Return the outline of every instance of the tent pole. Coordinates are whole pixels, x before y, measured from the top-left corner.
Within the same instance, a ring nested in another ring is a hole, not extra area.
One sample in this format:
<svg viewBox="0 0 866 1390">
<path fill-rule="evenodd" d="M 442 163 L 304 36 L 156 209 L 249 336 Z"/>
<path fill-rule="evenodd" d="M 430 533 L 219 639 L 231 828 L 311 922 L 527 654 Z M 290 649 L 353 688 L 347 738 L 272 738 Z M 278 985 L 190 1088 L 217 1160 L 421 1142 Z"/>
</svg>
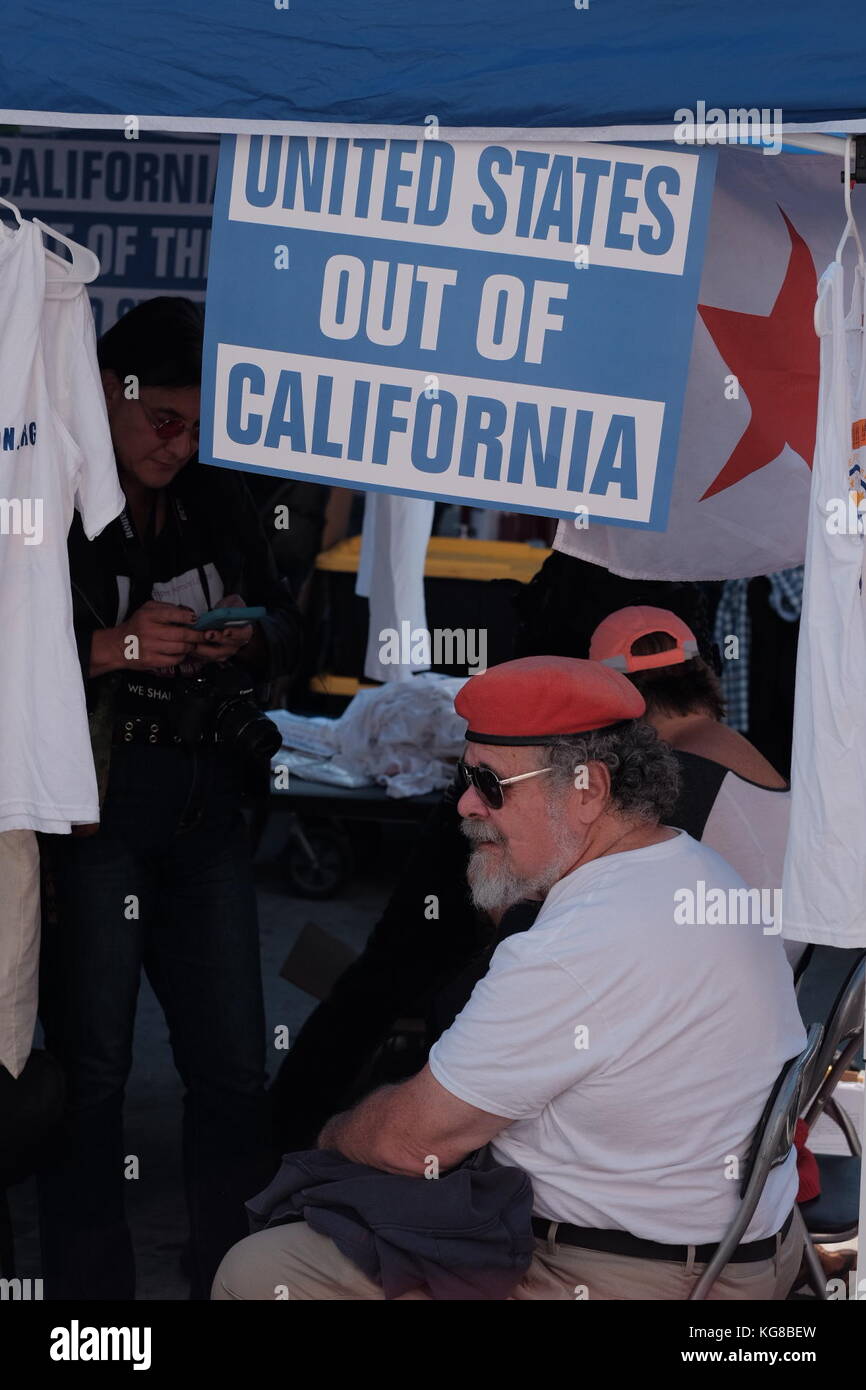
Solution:
<svg viewBox="0 0 866 1390">
<path fill-rule="evenodd" d="M 846 138 L 818 133 L 801 135 L 782 133 L 783 146 L 844 157 Z"/>
</svg>

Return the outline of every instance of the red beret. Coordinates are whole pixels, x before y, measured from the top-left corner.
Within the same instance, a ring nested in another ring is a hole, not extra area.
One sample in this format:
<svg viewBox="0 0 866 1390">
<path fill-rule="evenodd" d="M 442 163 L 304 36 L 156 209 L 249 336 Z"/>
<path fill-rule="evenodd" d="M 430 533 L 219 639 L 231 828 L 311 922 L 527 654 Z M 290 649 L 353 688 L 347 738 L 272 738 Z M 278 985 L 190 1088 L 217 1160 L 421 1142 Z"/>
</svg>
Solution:
<svg viewBox="0 0 866 1390">
<path fill-rule="evenodd" d="M 536 656 L 509 661 L 468 679 L 455 698 L 455 710 L 468 721 L 467 741 L 496 745 L 543 745 L 552 737 L 583 734 L 642 716 L 646 703 L 632 683 L 624 676 L 598 662 L 555 656 Z"/>
</svg>

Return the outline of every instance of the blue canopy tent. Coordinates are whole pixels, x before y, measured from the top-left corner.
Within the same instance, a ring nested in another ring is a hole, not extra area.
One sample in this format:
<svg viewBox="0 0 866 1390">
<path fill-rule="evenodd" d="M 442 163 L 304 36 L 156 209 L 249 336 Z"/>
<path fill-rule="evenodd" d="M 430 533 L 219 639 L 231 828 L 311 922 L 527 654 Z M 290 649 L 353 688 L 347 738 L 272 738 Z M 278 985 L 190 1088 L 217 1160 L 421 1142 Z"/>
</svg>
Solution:
<svg viewBox="0 0 866 1390">
<path fill-rule="evenodd" d="M 341 0 L 309 6 L 297 0 L 191 0 L 183 6 L 159 0 L 120 5 L 114 0 L 78 0 L 71 6 L 48 5 L 42 0 L 18 0 L 5 16 L 0 66 L 0 122 L 110 128 L 134 113 L 144 129 L 232 132 L 266 131 L 293 122 L 421 126 L 429 113 L 447 128 L 555 130 L 596 138 L 663 138 L 676 110 L 702 97 L 710 108 L 779 108 L 788 129 L 866 130 L 866 99 L 860 43 L 861 7 L 853 0 L 829 0 L 817 10 L 775 1 L 730 0 L 722 11 L 683 0 L 538 0 L 530 6 L 514 0 L 437 0 L 436 4 L 390 0 L 365 5 Z"/>
<path fill-rule="evenodd" d="M 399 134 L 420 139 L 432 121 L 443 140 L 665 142 L 675 137 L 677 114 L 685 108 L 767 112 L 792 146 L 834 153 L 841 157 L 845 144 L 837 135 L 866 132 L 866 89 L 861 52 L 862 7 L 856 0 L 825 0 L 819 11 L 774 0 L 731 0 L 722 10 L 685 0 L 493 0 L 379 1 L 375 4 L 293 0 L 139 0 L 132 6 L 112 0 L 75 0 L 74 6 L 49 6 L 42 0 L 18 0 L 5 20 L 0 60 L 0 124 L 92 130 L 226 134 Z"/>
</svg>

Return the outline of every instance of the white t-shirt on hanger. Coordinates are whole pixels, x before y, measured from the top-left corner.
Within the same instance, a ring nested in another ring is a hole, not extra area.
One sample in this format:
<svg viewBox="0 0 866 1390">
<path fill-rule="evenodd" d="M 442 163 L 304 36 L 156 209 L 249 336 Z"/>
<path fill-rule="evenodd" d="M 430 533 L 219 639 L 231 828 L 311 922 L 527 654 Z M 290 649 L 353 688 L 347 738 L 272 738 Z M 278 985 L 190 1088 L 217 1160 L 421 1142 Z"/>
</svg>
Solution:
<svg viewBox="0 0 866 1390">
<path fill-rule="evenodd" d="M 817 431 L 811 490 L 803 605 L 797 655 L 793 736 L 791 817 L 783 883 L 784 933 L 789 939 L 845 948 L 866 944 L 866 861 L 860 841 L 866 791 L 866 754 L 862 726 L 863 694 L 866 683 L 866 595 L 863 584 L 866 561 L 866 537 L 858 531 L 857 514 L 866 512 L 866 337 L 863 321 L 866 304 L 866 275 L 856 269 L 849 305 L 842 266 L 833 261 L 820 279 L 814 320 L 820 341 L 820 374 Z"/>
<path fill-rule="evenodd" d="M 0 651 L 0 830 L 28 829 L 67 834 L 72 824 L 97 822 L 99 811 L 82 676 L 74 636 L 66 541 L 74 506 L 78 505 L 87 535 L 92 539 L 121 511 L 124 499 L 118 481 L 95 354 L 95 338 L 91 312 L 83 286 L 58 283 L 47 298 L 45 260 L 41 232 L 26 221 L 17 231 L 0 239 Z"/>
</svg>

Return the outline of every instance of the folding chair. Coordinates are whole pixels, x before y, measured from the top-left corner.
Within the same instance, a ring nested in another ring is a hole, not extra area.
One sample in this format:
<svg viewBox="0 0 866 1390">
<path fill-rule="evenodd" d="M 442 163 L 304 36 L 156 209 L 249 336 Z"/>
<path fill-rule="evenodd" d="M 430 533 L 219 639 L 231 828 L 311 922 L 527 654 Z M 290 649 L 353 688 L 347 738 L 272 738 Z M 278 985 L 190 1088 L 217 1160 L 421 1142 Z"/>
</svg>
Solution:
<svg viewBox="0 0 866 1390">
<path fill-rule="evenodd" d="M 809 1284 L 817 1299 L 827 1300 L 827 1278 L 815 1249 L 815 1244 L 836 1243 L 852 1239 L 858 1234 L 861 1145 L 855 1128 L 847 1114 L 834 1100 L 834 1092 L 843 1075 L 862 1047 L 864 1032 L 864 996 L 866 992 L 866 951 L 855 962 L 837 995 L 825 1026 L 823 1043 L 817 1054 L 804 1089 L 805 1105 L 803 1116 L 810 1129 L 824 1111 L 839 1125 L 850 1149 L 847 1155 L 816 1154 L 821 1186 L 820 1196 L 799 1205 L 798 1214 L 806 1235 L 805 1257 Z"/>
<path fill-rule="evenodd" d="M 740 1205 L 729 1227 L 711 1259 L 704 1267 L 689 1295 L 689 1301 L 700 1301 L 706 1298 L 739 1244 L 754 1214 L 771 1170 L 786 1160 L 791 1150 L 797 1120 L 801 1110 L 804 1077 L 809 1076 L 823 1037 L 823 1027 L 814 1023 L 808 1031 L 806 1046 L 799 1056 L 785 1063 L 774 1086 L 754 1133 L 740 1190 Z"/>
<path fill-rule="evenodd" d="M 849 969 L 824 1020 L 824 1034 L 823 1041 L 804 1084 L 803 1093 L 806 1107 L 803 1118 L 812 1126 L 830 1101 L 839 1078 L 856 1055 L 862 1039 L 864 1019 L 864 979 L 866 975 L 866 951 L 860 951 Z M 834 1086 L 828 1084 L 831 1071 L 835 1072 Z M 844 1043 L 844 1054 L 837 1057 Z"/>
<path fill-rule="evenodd" d="M 815 953 L 815 944 L 808 943 L 798 960 L 793 972 L 795 990 L 799 995 L 799 990 L 807 969 Z"/>
</svg>

